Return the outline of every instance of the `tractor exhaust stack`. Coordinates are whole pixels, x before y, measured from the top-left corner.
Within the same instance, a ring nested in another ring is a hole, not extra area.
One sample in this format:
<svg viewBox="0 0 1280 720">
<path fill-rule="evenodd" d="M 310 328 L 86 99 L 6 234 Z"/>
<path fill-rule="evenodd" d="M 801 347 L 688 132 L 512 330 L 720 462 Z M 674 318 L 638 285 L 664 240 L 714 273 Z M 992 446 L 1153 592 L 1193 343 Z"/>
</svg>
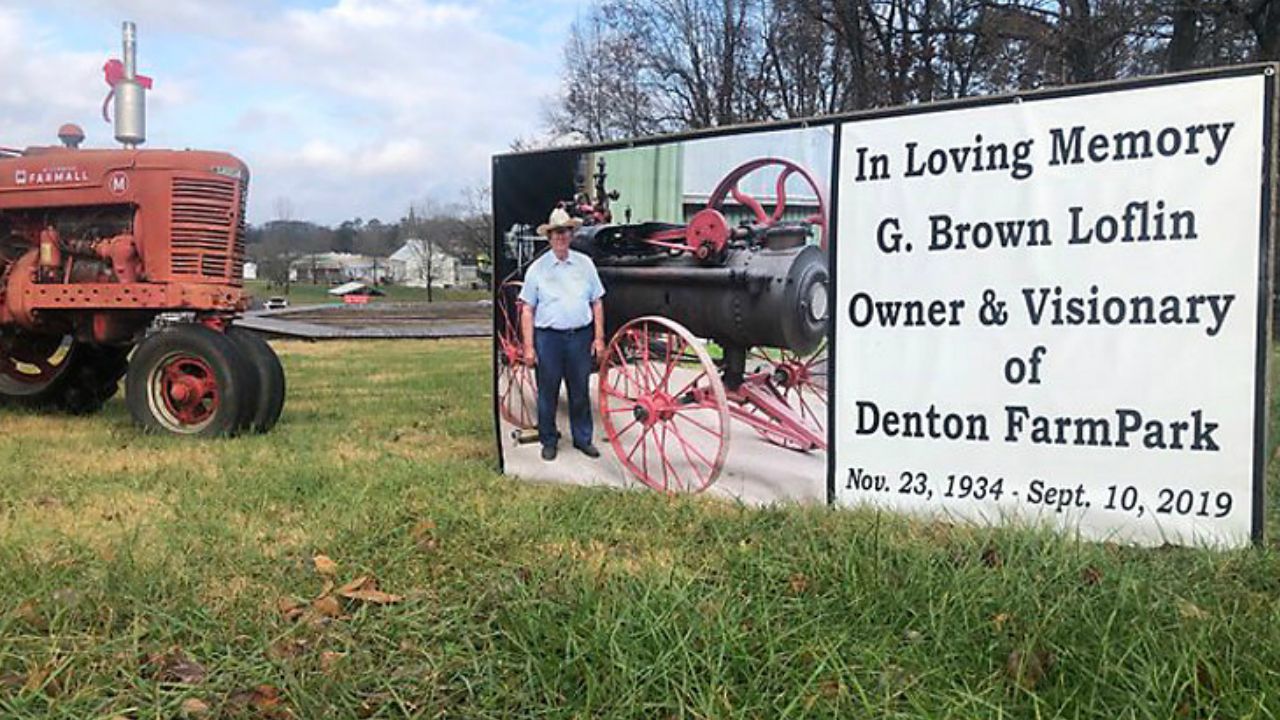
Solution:
<svg viewBox="0 0 1280 720">
<path fill-rule="evenodd" d="M 123 24 L 123 76 L 114 86 L 115 139 L 127 148 L 132 149 L 145 142 L 145 90 L 136 73 L 136 25 L 126 20 Z"/>
</svg>

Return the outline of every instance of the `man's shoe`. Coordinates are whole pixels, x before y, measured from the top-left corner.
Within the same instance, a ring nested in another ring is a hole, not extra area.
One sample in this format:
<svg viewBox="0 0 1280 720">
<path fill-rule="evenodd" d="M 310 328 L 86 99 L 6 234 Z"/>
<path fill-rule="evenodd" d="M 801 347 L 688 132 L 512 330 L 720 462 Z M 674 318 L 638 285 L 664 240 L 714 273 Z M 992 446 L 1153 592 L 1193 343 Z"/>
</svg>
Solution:
<svg viewBox="0 0 1280 720">
<path fill-rule="evenodd" d="M 557 455 L 557 448 L 554 446 L 543 446 L 541 450 L 541 456 L 544 461 L 554 461 Z"/>
<path fill-rule="evenodd" d="M 579 445 L 575 444 L 575 447 L 584 454 L 591 458 L 596 458 L 600 457 L 600 451 L 592 444 L 589 443 L 585 445 Z"/>
</svg>

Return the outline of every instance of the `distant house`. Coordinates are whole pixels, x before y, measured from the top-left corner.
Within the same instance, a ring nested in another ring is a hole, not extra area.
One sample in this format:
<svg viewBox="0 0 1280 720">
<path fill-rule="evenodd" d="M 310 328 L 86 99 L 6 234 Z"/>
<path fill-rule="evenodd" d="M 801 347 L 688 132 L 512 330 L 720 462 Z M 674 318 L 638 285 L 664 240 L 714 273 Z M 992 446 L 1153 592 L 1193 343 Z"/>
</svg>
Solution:
<svg viewBox="0 0 1280 720">
<path fill-rule="evenodd" d="M 475 260 L 470 262 L 441 250 L 437 247 L 430 248 L 430 262 L 428 262 L 428 244 L 420 239 L 409 239 L 388 259 L 395 264 L 397 271 L 403 268 L 403 274 L 396 276 L 395 281 L 399 284 L 414 287 L 426 287 L 429 279 L 432 286 L 440 288 L 459 287 L 471 287 L 478 283 Z"/>
<path fill-rule="evenodd" d="M 385 258 L 348 253 L 329 252 L 305 255 L 290 263 L 290 278 L 295 281 L 331 284 L 353 281 L 364 281 L 376 284 L 395 280 L 396 275 L 400 273 L 399 262 Z"/>
<path fill-rule="evenodd" d="M 248 261 L 244 263 L 243 270 L 242 279 L 247 280 L 254 280 L 258 279 L 258 263 Z"/>
</svg>

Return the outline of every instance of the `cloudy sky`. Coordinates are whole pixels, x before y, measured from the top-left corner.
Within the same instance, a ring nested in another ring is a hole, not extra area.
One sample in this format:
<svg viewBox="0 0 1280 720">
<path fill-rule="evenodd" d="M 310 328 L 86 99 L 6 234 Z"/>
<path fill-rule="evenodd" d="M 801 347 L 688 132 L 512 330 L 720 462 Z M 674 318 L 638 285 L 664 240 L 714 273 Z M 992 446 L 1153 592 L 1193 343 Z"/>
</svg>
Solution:
<svg viewBox="0 0 1280 720">
<path fill-rule="evenodd" d="M 111 130 L 99 114 L 107 89 L 100 69 L 107 58 L 120 56 L 120 21 L 130 19 L 139 25 L 139 73 L 154 76 L 155 88 L 148 96 L 148 147 L 226 149 L 247 162 L 253 175 L 249 213 L 251 222 L 264 222 L 290 207 L 292 217 L 329 224 L 353 217 L 398 220 L 411 202 L 456 200 L 462 188 L 487 182 L 490 155 L 506 150 L 512 139 L 539 133 L 546 99 L 556 91 L 562 38 L 586 0 L 475 0 L 452 2 L 436 0 L 0 0 L 0 66 L 5 69 L 0 89 L 0 147 L 52 143 L 59 124 L 74 121 L 87 130 L 86 146 L 114 146 Z"/>
</svg>

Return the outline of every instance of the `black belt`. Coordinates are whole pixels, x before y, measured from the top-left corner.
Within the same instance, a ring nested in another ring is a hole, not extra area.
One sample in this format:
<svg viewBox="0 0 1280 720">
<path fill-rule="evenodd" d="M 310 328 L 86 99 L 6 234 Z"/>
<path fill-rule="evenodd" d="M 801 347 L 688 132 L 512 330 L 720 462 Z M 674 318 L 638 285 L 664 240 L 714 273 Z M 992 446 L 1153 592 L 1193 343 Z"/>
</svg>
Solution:
<svg viewBox="0 0 1280 720">
<path fill-rule="evenodd" d="M 566 329 L 559 329 L 547 327 L 540 327 L 536 328 L 537 331 L 552 332 L 562 334 L 570 334 L 580 332 L 588 329 L 593 326 L 589 323 L 587 324 L 576 328 Z"/>
</svg>

